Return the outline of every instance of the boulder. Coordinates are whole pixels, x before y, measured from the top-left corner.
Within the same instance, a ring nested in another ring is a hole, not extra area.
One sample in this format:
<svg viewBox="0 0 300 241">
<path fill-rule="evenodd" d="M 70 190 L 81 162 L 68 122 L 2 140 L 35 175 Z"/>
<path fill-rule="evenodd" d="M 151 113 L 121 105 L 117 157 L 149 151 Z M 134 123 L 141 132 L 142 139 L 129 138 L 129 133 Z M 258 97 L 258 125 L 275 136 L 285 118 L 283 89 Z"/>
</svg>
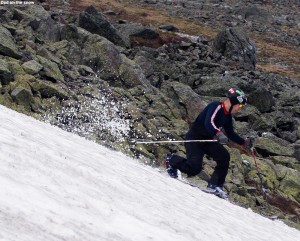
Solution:
<svg viewBox="0 0 300 241">
<path fill-rule="evenodd" d="M 9 69 L 9 65 L 8 64 L 5 60 L 1 59 L 0 60 L 0 83 L 4 85 L 6 85 L 7 84 L 13 80 L 13 75 Z"/>
<path fill-rule="evenodd" d="M 139 65 L 142 69 L 144 74 L 147 78 L 153 75 L 154 73 L 154 69 L 150 62 L 145 56 L 141 55 L 136 55 L 134 59 L 135 62 L 139 64 Z"/>
<path fill-rule="evenodd" d="M 64 77 L 61 72 L 57 64 L 41 56 L 37 55 L 37 58 L 42 66 L 43 66 L 43 70 L 41 74 L 46 77 L 48 77 L 51 81 L 55 82 L 59 81 L 64 82 Z"/>
<path fill-rule="evenodd" d="M 16 45 L 12 36 L 10 32 L 0 24 L 0 54 L 1 54 L 5 56 L 9 56 L 14 58 L 19 59 L 22 57 L 22 53 L 19 52 L 17 45 Z"/>
<path fill-rule="evenodd" d="M 275 100 L 270 91 L 269 91 L 264 88 L 261 88 L 251 92 L 248 97 L 248 103 L 256 107 L 261 113 L 270 112 L 275 105 Z"/>
<path fill-rule="evenodd" d="M 253 42 L 252 43 L 246 33 L 242 30 L 238 28 L 228 28 L 223 31 L 219 33 L 216 37 L 214 41 L 214 51 L 221 54 L 235 62 L 241 67 L 247 70 L 254 70 L 256 65 L 256 48 Z"/>
<path fill-rule="evenodd" d="M 208 76 L 202 80 L 202 84 L 198 86 L 197 87 L 194 91 L 198 94 L 202 96 L 223 96 L 225 97 L 226 92 L 227 94 L 228 89 L 234 86 L 237 86 L 245 91 L 246 94 L 248 94 L 247 89 L 250 84 L 242 79 L 235 76 L 230 75 L 226 76 L 214 75 L 212 76 Z"/>
<path fill-rule="evenodd" d="M 22 64 L 22 67 L 26 73 L 33 75 L 36 74 L 43 69 L 43 66 L 36 61 L 35 60 L 31 60 L 29 61 L 28 61 Z"/>
<path fill-rule="evenodd" d="M 50 98 L 55 96 L 56 97 L 59 99 L 68 99 L 69 97 L 67 91 L 66 92 L 63 88 L 56 84 L 51 83 L 51 82 L 41 80 L 37 80 L 31 83 L 30 84 L 31 88 L 36 92 L 38 92 L 40 93 L 42 98 Z"/>
<path fill-rule="evenodd" d="M 29 5 L 22 9 L 14 8 L 14 19 L 17 19 L 18 21 L 36 18 L 36 19 L 45 20 L 51 17 L 49 12 L 44 9 L 43 6 L 42 6 L 38 4 L 31 4 L 33 5 Z"/>
<path fill-rule="evenodd" d="M 274 163 L 277 164 L 291 168 L 295 169 L 296 170 L 300 171 L 299 168 L 300 170 L 300 164 L 298 160 L 296 158 L 287 156 L 272 156 L 271 158 Z"/>
<path fill-rule="evenodd" d="M 127 24 L 125 25 L 121 25 L 119 28 L 120 33 L 122 34 L 123 38 L 126 42 L 126 45 L 128 45 L 132 47 L 139 46 L 144 46 L 153 48 L 157 48 L 163 45 L 163 42 L 160 36 L 156 31 L 151 28 L 147 27 L 137 24 Z"/>
<path fill-rule="evenodd" d="M 60 41 L 61 39 L 61 32 L 62 34 L 61 26 L 54 21 L 51 17 L 46 18 L 48 19 L 44 19 L 39 22 L 38 27 L 36 30 L 36 31 L 38 34 L 40 40 L 39 41 L 39 42 L 50 41 L 55 41 L 53 42 Z M 38 41 L 37 39 L 36 37 L 36 41 Z"/>
<path fill-rule="evenodd" d="M 272 116 L 265 114 L 250 114 L 249 117 L 249 121 L 252 129 L 253 129 L 256 131 L 264 132 L 268 132 L 273 130 L 276 129 L 276 123 Z"/>
<path fill-rule="evenodd" d="M 25 110 L 30 111 L 35 104 L 35 103 L 29 82 L 35 80 L 34 76 L 28 75 L 16 75 L 15 77 L 15 81 L 10 83 L 11 87 L 11 91 L 10 94 L 13 100 L 19 105 L 24 106 Z"/>
<path fill-rule="evenodd" d="M 279 177 L 280 180 L 281 178 L 280 184 L 278 188 L 278 190 L 284 193 L 297 202 L 300 203 L 300 177 L 299 172 L 290 168 L 280 165 L 276 165 L 276 172 Z"/>
<path fill-rule="evenodd" d="M 279 143 L 278 143 L 273 140 L 266 138 L 264 138 L 260 137 L 256 139 L 255 146 L 256 150 L 260 153 L 265 156 L 293 156 L 294 152 L 293 148 L 292 148 L 289 146 L 284 146 Z"/>
<path fill-rule="evenodd" d="M 9 69 L 14 76 L 17 75 L 23 75 L 27 73 L 23 70 L 23 69 L 21 65 L 21 62 L 19 60 L 12 58 L 8 58 L 6 59 L 9 66 Z"/>
<path fill-rule="evenodd" d="M 190 125 L 194 122 L 196 118 L 199 114 L 205 107 L 208 103 L 204 100 L 197 94 L 192 90 L 192 88 L 182 83 L 178 82 L 171 82 L 173 83 L 168 84 L 168 95 L 172 98 L 170 99 L 174 99 L 178 100 L 178 107 L 181 111 L 182 114 L 182 118 Z"/>
<path fill-rule="evenodd" d="M 125 44 L 117 29 L 99 12 L 92 6 L 89 6 L 84 12 L 80 13 L 79 17 L 79 21 L 78 25 L 83 28 L 94 34 L 97 34 L 106 38 L 115 44 L 122 46 L 125 46 Z"/>
<path fill-rule="evenodd" d="M 119 66 L 119 70 L 118 70 L 121 83 L 125 88 L 132 88 L 137 86 L 142 85 L 145 87 L 150 86 L 141 68 L 137 63 L 132 60 L 131 60 L 124 55 L 121 55 L 121 65 Z M 114 80 L 114 84 L 117 84 L 116 80 L 115 82 Z"/>
<path fill-rule="evenodd" d="M 87 40 L 84 44 L 82 51 L 82 60 L 81 64 L 85 65 L 93 69 L 94 72 L 98 73 L 101 78 L 105 80 L 115 80 L 119 75 L 119 68 L 121 64 L 121 55 L 119 51 L 115 45 L 103 37 L 93 34 L 89 35 Z"/>
<path fill-rule="evenodd" d="M 67 25 L 63 25 L 61 29 L 61 39 L 62 41 L 67 40 L 68 43 L 73 42 L 75 42 L 78 46 L 83 47 L 84 43 L 88 40 L 89 36 L 93 34 L 91 33 L 85 29 L 77 26 L 78 25 L 72 24 L 65 24 Z"/>
</svg>

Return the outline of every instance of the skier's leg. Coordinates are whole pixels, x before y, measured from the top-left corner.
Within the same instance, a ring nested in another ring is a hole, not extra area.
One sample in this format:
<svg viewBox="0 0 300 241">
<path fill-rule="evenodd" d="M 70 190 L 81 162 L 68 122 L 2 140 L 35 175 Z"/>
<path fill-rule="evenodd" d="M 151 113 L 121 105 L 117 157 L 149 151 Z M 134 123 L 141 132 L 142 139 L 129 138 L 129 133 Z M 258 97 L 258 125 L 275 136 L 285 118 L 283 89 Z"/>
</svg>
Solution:
<svg viewBox="0 0 300 241">
<path fill-rule="evenodd" d="M 174 155 L 170 161 L 173 167 L 178 169 L 182 172 L 187 174 L 189 176 L 193 176 L 199 174 L 202 169 L 202 162 L 204 154 L 204 152 L 201 148 L 201 144 L 200 146 L 199 143 L 187 143 L 185 144 L 187 159 L 181 157 L 176 155 Z"/>
<path fill-rule="evenodd" d="M 214 172 L 211 177 L 211 179 L 209 183 L 217 186 L 222 187 L 225 182 L 225 179 L 227 175 L 229 166 L 230 156 L 229 152 L 228 152 L 224 146 L 219 143 L 211 143 L 207 149 L 206 150 L 206 154 L 207 154 L 213 158 L 217 163 L 217 165 Z"/>
</svg>

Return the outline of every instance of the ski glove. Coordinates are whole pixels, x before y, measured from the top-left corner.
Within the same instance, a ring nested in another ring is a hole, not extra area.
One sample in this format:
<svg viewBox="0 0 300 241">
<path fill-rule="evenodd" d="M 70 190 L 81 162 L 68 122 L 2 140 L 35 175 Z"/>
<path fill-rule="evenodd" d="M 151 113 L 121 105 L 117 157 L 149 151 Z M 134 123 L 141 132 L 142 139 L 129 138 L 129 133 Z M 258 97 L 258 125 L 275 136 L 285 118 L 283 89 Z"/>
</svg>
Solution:
<svg viewBox="0 0 300 241">
<path fill-rule="evenodd" d="M 246 146 L 244 147 L 250 150 L 252 150 L 254 144 L 255 138 L 251 137 L 247 137 L 245 140 L 244 146 Z"/>
<path fill-rule="evenodd" d="M 224 145 L 228 143 L 229 141 L 227 136 L 221 131 L 218 131 L 216 135 L 218 139 L 220 144 Z"/>
</svg>

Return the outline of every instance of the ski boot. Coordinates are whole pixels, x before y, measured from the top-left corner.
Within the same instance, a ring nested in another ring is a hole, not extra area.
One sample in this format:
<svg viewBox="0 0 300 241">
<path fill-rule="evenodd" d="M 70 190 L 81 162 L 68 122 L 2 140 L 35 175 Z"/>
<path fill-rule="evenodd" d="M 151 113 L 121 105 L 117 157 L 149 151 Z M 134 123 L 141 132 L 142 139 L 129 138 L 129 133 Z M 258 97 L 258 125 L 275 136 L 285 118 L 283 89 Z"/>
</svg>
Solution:
<svg viewBox="0 0 300 241">
<path fill-rule="evenodd" d="M 223 187 L 219 186 L 218 185 L 215 189 L 216 193 L 214 194 L 219 197 L 224 199 L 228 199 L 228 193 L 225 191 L 224 191 Z"/>
<path fill-rule="evenodd" d="M 170 162 L 171 159 L 173 155 L 171 154 L 167 154 L 165 160 L 166 167 L 167 171 L 170 176 L 170 177 L 175 178 L 179 177 L 178 176 L 178 170 L 171 165 Z"/>
<path fill-rule="evenodd" d="M 222 186 L 218 186 L 214 184 L 209 183 L 205 190 L 202 190 L 207 193 L 213 194 L 221 198 L 226 199 L 228 198 L 228 196 L 227 192 L 225 192 Z"/>
</svg>

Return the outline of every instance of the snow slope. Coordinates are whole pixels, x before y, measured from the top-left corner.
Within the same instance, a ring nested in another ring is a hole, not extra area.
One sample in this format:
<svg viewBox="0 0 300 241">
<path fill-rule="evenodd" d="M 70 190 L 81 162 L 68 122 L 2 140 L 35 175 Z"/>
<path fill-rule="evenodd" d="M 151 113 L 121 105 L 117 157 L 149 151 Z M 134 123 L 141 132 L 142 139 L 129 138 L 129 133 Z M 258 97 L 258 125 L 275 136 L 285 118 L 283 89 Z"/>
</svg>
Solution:
<svg viewBox="0 0 300 241">
<path fill-rule="evenodd" d="M 293 241 L 300 240 L 300 232 L 278 221 L 272 221 L 250 211 L 233 205 L 226 201 L 200 191 L 161 174 L 157 170 L 139 163 L 135 160 L 91 142 L 72 134 L 0 106 L 0 240 L 29 241 L 59 241 L 64 240 L 73 241 L 132 240 L 136 241 L 151 240 L 167 241 L 202 240 L 249 240 L 253 241 L 262 240 L 284 240 Z"/>
</svg>

